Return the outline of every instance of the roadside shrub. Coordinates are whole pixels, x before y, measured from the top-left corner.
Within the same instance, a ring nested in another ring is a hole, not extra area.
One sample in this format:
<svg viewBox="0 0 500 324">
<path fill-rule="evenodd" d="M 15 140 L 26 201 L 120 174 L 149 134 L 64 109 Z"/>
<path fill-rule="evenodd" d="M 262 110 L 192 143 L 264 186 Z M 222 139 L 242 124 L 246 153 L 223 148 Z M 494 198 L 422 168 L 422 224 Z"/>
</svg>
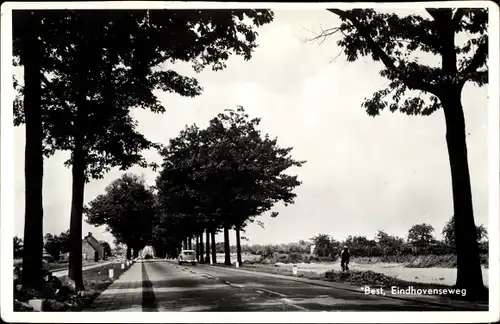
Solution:
<svg viewBox="0 0 500 324">
<path fill-rule="evenodd" d="M 303 258 L 302 254 L 295 252 L 291 252 L 293 253 L 288 254 L 288 262 L 291 263 L 297 263 L 302 262 Z"/>
<path fill-rule="evenodd" d="M 331 256 L 327 256 L 323 257 L 319 257 L 319 262 L 334 262 L 336 258 L 335 256 L 335 258 Z"/>
<path fill-rule="evenodd" d="M 378 285 L 382 286 L 395 285 L 400 281 L 392 277 L 387 276 L 383 274 L 370 271 L 364 271 L 350 270 L 349 272 L 335 271 L 326 271 L 324 275 L 328 281 L 341 282 L 345 282 L 353 284 L 364 285 Z"/>
<path fill-rule="evenodd" d="M 319 257 L 315 255 L 311 255 L 309 259 L 311 263 L 312 262 L 318 262 L 320 261 Z"/>
<path fill-rule="evenodd" d="M 454 254 L 450 254 L 446 255 L 423 255 L 414 257 L 414 259 L 405 265 L 405 267 L 414 268 L 430 268 L 434 267 L 447 268 L 455 268 L 457 265 L 457 256 Z M 482 254 L 480 257 L 481 264 L 486 267 L 488 267 L 488 255 Z"/>
</svg>

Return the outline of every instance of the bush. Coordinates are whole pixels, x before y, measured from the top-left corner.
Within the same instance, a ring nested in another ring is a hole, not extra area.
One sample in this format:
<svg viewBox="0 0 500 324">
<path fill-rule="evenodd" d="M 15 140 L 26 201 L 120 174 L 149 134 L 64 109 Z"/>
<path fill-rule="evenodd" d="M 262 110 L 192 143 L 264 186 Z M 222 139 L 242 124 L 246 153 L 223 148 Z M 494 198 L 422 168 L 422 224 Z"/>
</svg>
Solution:
<svg viewBox="0 0 500 324">
<path fill-rule="evenodd" d="M 291 263 L 298 263 L 302 262 L 303 258 L 303 255 L 299 253 L 293 252 L 289 254 L 288 255 L 288 262 Z"/>
<path fill-rule="evenodd" d="M 317 258 L 319 259 L 319 262 L 334 262 L 336 260 L 336 256 L 335 258 L 331 256 L 324 256 L 326 257 L 321 257 Z"/>
</svg>

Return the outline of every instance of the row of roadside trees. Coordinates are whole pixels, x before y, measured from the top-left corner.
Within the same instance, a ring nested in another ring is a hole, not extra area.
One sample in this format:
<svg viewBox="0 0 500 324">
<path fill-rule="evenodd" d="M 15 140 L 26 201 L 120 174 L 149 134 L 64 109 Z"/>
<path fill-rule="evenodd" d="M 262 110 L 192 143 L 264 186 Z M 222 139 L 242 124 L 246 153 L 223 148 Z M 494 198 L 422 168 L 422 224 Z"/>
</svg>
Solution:
<svg viewBox="0 0 500 324">
<path fill-rule="evenodd" d="M 143 178 L 128 173 L 116 180 L 106 188 L 106 193 L 98 196 L 85 208 L 88 223 L 95 225 L 105 225 L 118 241 L 126 244 L 129 250 L 138 251 L 146 245 L 154 245 L 157 255 L 176 257 L 180 249 L 196 248 L 201 262 L 217 262 L 215 235 L 221 230 L 224 234 L 225 264 L 231 264 L 229 230 L 234 229 L 236 233 L 236 243 L 237 261 L 241 262 L 241 235 L 248 223 L 259 221 L 256 217 L 268 213 L 277 203 L 292 204 L 296 196 L 293 189 L 301 184 L 296 176 L 284 172 L 295 167 L 300 167 L 305 161 L 294 160 L 290 155 L 292 148 L 283 148 L 278 145 L 277 139 L 261 133 L 258 127 L 260 120 L 250 118 L 241 106 L 235 110 L 227 110 L 212 119 L 207 127 L 203 129 L 193 125 L 182 130 L 161 153 L 164 159 L 154 187 L 149 187 Z M 276 217 L 278 212 L 270 212 L 271 217 Z"/>
<path fill-rule="evenodd" d="M 134 164 L 149 165 L 141 155 L 143 149 L 160 147 L 144 138 L 136 129 L 136 123 L 128 112 L 136 106 L 163 113 L 164 108 L 151 91 L 158 89 L 190 97 L 198 95 L 203 91 L 195 79 L 182 76 L 171 70 L 157 69 L 162 63 L 180 61 L 193 63 L 196 72 L 207 66 L 221 70 L 232 52 L 249 60 L 257 40 L 254 28 L 273 21 L 273 13 L 268 10 L 185 10 L 94 11 L 73 10 L 57 11 L 23 11 L 13 12 L 13 43 L 15 62 L 24 68 L 24 83 L 13 81 L 20 95 L 14 107 L 16 125 L 24 124 L 26 129 L 25 184 L 25 219 L 23 271 L 24 284 L 40 289 L 43 239 L 43 208 L 42 204 L 43 158 L 59 150 L 71 151 L 71 157 L 66 163 L 72 167 L 73 191 L 70 228 L 71 254 L 69 274 L 79 290 L 83 288 L 81 268 L 81 231 L 84 185 L 90 179 L 99 178 L 112 167 L 127 168 Z M 420 15 L 411 14 L 406 16 L 367 9 L 326 9 L 340 19 L 337 26 L 324 30 L 317 39 L 327 38 L 336 33 L 340 36 L 338 43 L 350 63 L 367 56 L 381 63 L 380 75 L 389 81 L 388 87 L 377 92 L 362 104 L 367 113 L 374 117 L 385 109 L 411 115 L 429 115 L 442 108 L 447 131 L 446 139 L 451 171 L 457 250 L 457 287 L 468 289 L 468 295 L 476 296 L 484 292 L 475 228 L 467 150 L 465 120 L 461 99 L 462 91 L 467 82 L 481 87 L 488 83 L 488 10 L 483 8 L 428 8 Z M 222 220 L 224 232 L 232 225 L 241 230 L 246 222 L 234 225 L 228 219 L 234 212 L 225 207 L 214 214 L 202 212 L 205 219 L 197 229 L 198 234 L 204 229 L 213 232 L 212 219 Z M 422 53 L 436 57 L 440 65 L 425 65 L 417 60 Z M 467 39 L 459 43 L 458 36 L 465 34 Z M 253 214 L 241 218 L 250 220 Z M 166 205 L 160 200 L 158 206 Z"/>
<path fill-rule="evenodd" d="M 273 13 L 268 10 L 101 10 L 97 12 L 93 10 L 19 10 L 13 12 L 13 47 L 14 65 L 22 67 L 24 80 L 18 80 L 14 75 L 14 86 L 19 94 L 14 103 L 14 124 L 25 126 L 26 134 L 25 165 L 25 212 L 24 247 L 22 271 L 23 285 L 37 289 L 42 288 L 43 212 L 43 160 L 58 151 L 70 151 L 70 157 L 64 164 L 72 169 L 72 196 L 70 216 L 70 246 L 69 277 L 78 291 L 84 289 L 82 273 L 82 224 L 85 184 L 92 179 L 99 179 L 114 166 L 124 170 L 134 165 L 151 166 L 142 155 L 142 150 L 159 149 L 159 145 L 148 140 L 137 130 L 137 123 L 130 115 L 132 108 L 144 108 L 160 114 L 166 110 L 154 93 L 157 89 L 193 98 L 203 92 L 195 78 L 183 76 L 168 68 L 164 63 L 189 62 L 197 73 L 208 66 L 217 71 L 225 68 L 225 63 L 232 53 L 248 60 L 257 46 L 255 29 L 272 21 Z"/>
</svg>

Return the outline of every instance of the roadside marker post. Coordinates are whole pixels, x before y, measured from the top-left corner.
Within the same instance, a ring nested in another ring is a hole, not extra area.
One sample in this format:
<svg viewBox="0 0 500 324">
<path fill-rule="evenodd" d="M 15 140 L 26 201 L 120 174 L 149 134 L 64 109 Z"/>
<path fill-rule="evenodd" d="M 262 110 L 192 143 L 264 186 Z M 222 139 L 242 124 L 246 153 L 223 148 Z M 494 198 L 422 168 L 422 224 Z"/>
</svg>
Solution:
<svg viewBox="0 0 500 324">
<path fill-rule="evenodd" d="M 237 260 L 236 262 L 236 268 L 239 268 L 240 266 L 239 262 Z"/>
<path fill-rule="evenodd" d="M 123 263 L 121 263 L 121 269 L 123 270 L 125 268 L 125 264 Z"/>
<path fill-rule="evenodd" d="M 109 278 L 112 279 L 113 279 L 114 275 L 114 269 L 109 269 Z"/>
<path fill-rule="evenodd" d="M 28 301 L 28 304 L 32 307 L 34 311 L 41 312 L 43 311 L 43 300 L 41 299 L 32 299 Z"/>
<path fill-rule="evenodd" d="M 294 264 L 292 267 L 292 271 L 294 276 L 296 276 L 298 273 L 298 269 L 297 265 Z"/>
</svg>

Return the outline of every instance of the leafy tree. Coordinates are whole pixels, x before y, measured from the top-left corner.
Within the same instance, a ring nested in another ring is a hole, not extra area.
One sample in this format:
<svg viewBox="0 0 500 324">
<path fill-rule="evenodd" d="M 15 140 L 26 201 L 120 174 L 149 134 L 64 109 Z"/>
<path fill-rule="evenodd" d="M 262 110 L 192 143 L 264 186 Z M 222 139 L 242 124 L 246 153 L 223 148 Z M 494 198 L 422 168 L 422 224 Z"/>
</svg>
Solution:
<svg viewBox="0 0 500 324">
<path fill-rule="evenodd" d="M 488 51 L 488 10 L 479 8 L 428 8 L 425 15 L 401 15 L 377 12 L 372 9 L 355 9 L 351 10 L 327 9 L 341 19 L 340 26 L 326 30 L 319 38 L 327 37 L 333 33 L 340 32 L 342 36 L 338 43 L 350 63 L 362 57 L 369 56 L 375 61 L 380 61 L 384 65 L 379 74 L 389 80 L 389 87 L 376 92 L 372 98 L 365 100 L 363 106 L 370 116 L 377 116 L 385 107 L 393 112 L 398 111 L 410 115 L 429 115 L 441 108 L 443 109 L 447 131 L 446 136 L 452 179 L 453 200 L 457 241 L 457 287 L 467 289 L 469 297 L 474 298 L 484 291 L 479 254 L 476 242 L 476 228 L 474 220 L 466 140 L 465 121 L 461 99 L 462 90 L 466 82 L 470 82 L 478 86 L 482 86 L 488 83 L 488 69 L 487 65 Z M 418 61 L 419 52 L 437 57 L 441 62 L 440 66 L 426 65 Z M 457 35 L 467 34 L 467 40 L 460 45 Z"/>
<path fill-rule="evenodd" d="M 231 52 L 250 60 L 255 44 L 256 34 L 252 28 L 272 21 L 272 12 L 265 10 L 249 10 L 205 11 L 201 10 L 105 11 L 96 16 L 94 11 L 76 11 L 64 11 L 60 17 L 64 22 L 63 50 L 54 47 L 51 77 L 42 76 L 46 88 L 41 119 L 44 120 L 49 150 L 71 150 L 72 156 L 65 164 L 72 165 L 73 185 L 71 232 L 73 250 L 70 256 L 69 278 L 73 278 L 78 289 L 83 288 L 81 268 L 81 226 L 83 203 L 84 184 L 92 178 L 99 178 L 112 167 L 120 166 L 124 170 L 134 164 L 147 165 L 139 152 L 156 146 L 135 130 L 137 124 L 129 115 L 129 109 L 137 106 L 150 109 L 155 112 L 163 112 L 164 108 L 153 94 L 153 89 L 177 93 L 184 96 L 196 96 L 202 92 L 194 78 L 183 77 L 172 71 L 158 70 L 158 66 L 166 62 L 184 61 L 193 63 L 193 67 L 197 72 L 210 65 L 215 71 L 223 68 Z M 23 122 L 22 110 L 18 110 L 18 123 Z"/>
<path fill-rule="evenodd" d="M 13 239 L 13 249 L 14 253 L 13 254 L 14 258 L 19 258 L 23 256 L 23 240 L 20 238 L 16 236 Z"/>
<path fill-rule="evenodd" d="M 144 178 L 131 174 L 124 174 L 106 187 L 105 193 L 98 196 L 87 205 L 84 209 L 87 223 L 97 226 L 106 225 L 106 229 L 114 235 L 118 242 L 127 244 L 127 257 L 130 258 L 132 248 L 134 252 L 134 256 L 138 256 L 138 251 L 151 241 L 152 237 L 153 222 L 155 215 L 155 198 L 152 191 L 146 186 Z"/>
<path fill-rule="evenodd" d="M 420 224 L 413 225 L 409 230 L 408 233 L 408 240 L 413 243 L 423 245 L 427 245 L 433 241 L 434 239 L 433 235 L 434 229 L 431 225 L 424 223 Z"/>
<path fill-rule="evenodd" d="M 44 247 L 48 254 L 50 254 L 54 259 L 55 260 L 59 260 L 60 250 L 60 245 L 58 241 L 56 236 L 52 235 L 51 233 L 47 233 L 44 237 Z"/>
<path fill-rule="evenodd" d="M 384 253 L 389 254 L 393 253 L 404 243 L 404 239 L 390 235 L 387 233 L 381 230 L 379 230 L 375 236 L 375 240 Z"/>
<path fill-rule="evenodd" d="M 112 256 L 112 251 L 111 247 L 109 243 L 105 241 L 99 241 L 100 245 L 103 247 L 104 253 L 106 258 L 110 256 Z"/>
<path fill-rule="evenodd" d="M 329 235 L 325 234 L 319 234 L 311 238 L 311 240 L 315 246 L 314 251 L 315 255 L 323 257 L 331 255 L 333 252 L 332 244 L 332 240 Z"/>
<path fill-rule="evenodd" d="M 230 264 L 229 228 L 236 228 L 238 260 L 241 264 L 241 239 L 240 232 L 244 227 L 246 222 L 269 210 L 279 201 L 289 204 L 294 202 L 295 194 L 291 191 L 300 184 L 296 177 L 282 173 L 292 166 L 300 167 L 304 162 L 294 160 L 288 155 L 293 148 L 280 148 L 277 144 L 277 139 L 270 139 L 267 134 L 264 138 L 256 128 L 259 124 L 259 119 L 250 119 L 240 106 L 236 111 L 229 110 L 212 119 L 206 129 L 201 130 L 194 125 L 183 130 L 177 138 L 171 140 L 170 145 L 162 154 L 165 161 L 157 183 L 165 208 L 171 212 L 182 213 L 190 221 L 186 228 L 187 234 L 199 234 L 207 227 L 212 234 L 220 225 L 224 229 L 225 263 Z M 270 213 L 274 218 L 278 213 Z"/>
<path fill-rule="evenodd" d="M 448 222 L 445 225 L 442 231 L 442 233 L 445 243 L 448 244 L 455 246 L 456 245 L 455 238 L 455 218 L 452 216 Z M 486 228 L 482 225 L 478 225 L 480 226 L 476 226 L 476 235 L 477 243 L 481 242 L 483 239 L 487 238 L 487 232 Z"/>
<path fill-rule="evenodd" d="M 376 247 L 376 243 L 374 240 L 370 240 L 368 239 L 364 236 L 347 236 L 349 237 L 345 240 L 344 245 L 348 246 L 348 247 L 353 254 L 361 256 L 366 256 L 371 255 L 372 249 Z"/>
<path fill-rule="evenodd" d="M 286 205 L 293 203 L 296 196 L 292 189 L 301 184 L 296 177 L 283 173 L 291 167 L 300 167 L 305 161 L 294 160 L 290 155 L 292 148 L 282 148 L 278 146 L 277 138 L 271 139 L 267 133 L 264 137 L 258 129 L 260 122 L 259 118 L 250 119 L 241 106 L 234 110 L 227 110 L 211 120 L 208 127 L 202 131 L 202 135 L 207 141 L 207 159 L 217 166 L 208 170 L 208 177 L 212 177 L 215 190 L 211 190 L 213 199 L 220 202 L 220 209 L 224 227 L 225 245 L 225 264 L 230 263 L 228 229 L 234 225 L 236 231 L 237 261 L 242 264 L 241 251 L 240 231 L 248 220 L 253 222 L 253 218 L 268 211 L 278 202 L 282 202 Z M 272 212 L 270 217 L 276 217 L 278 213 Z M 218 197 L 212 193 L 219 193 Z"/>
<path fill-rule="evenodd" d="M 162 153 L 164 160 L 161 170 L 156 180 L 156 187 L 158 191 L 158 200 L 164 218 L 170 220 L 161 222 L 169 231 L 173 241 L 184 244 L 184 249 L 188 248 L 187 240 L 204 228 L 213 236 L 211 241 L 214 247 L 215 242 L 214 238 L 219 224 L 215 216 L 217 208 L 203 187 L 204 183 L 200 177 L 195 177 L 202 167 L 201 157 L 198 153 L 202 142 L 199 128 L 195 126 L 190 126 L 181 131 L 177 137 L 170 140 L 170 144 Z M 216 256 L 214 251 L 211 259 L 216 264 Z"/>
<path fill-rule="evenodd" d="M 39 36 L 46 32 L 50 23 L 41 24 L 42 19 L 40 13 L 26 10 L 21 10 L 12 12 L 13 28 L 13 54 L 15 59 L 14 63 L 22 65 L 24 69 L 24 85 L 22 92 L 24 99 L 24 111 L 26 127 L 25 162 L 25 214 L 23 264 L 22 269 L 23 284 L 28 287 L 35 288 L 42 288 L 42 272 L 43 265 L 42 261 L 43 249 L 43 217 L 42 194 L 43 172 L 43 134 L 41 122 L 41 75 L 42 63 L 46 53 Z M 19 89 L 18 81 L 14 79 L 14 88 Z"/>
<path fill-rule="evenodd" d="M 54 235 L 50 233 L 46 233 L 44 237 L 44 247 L 48 254 L 50 254 L 55 260 L 59 260 L 61 253 L 69 252 L 70 248 L 69 229 L 68 231 L 59 233 L 61 235 Z"/>
</svg>

